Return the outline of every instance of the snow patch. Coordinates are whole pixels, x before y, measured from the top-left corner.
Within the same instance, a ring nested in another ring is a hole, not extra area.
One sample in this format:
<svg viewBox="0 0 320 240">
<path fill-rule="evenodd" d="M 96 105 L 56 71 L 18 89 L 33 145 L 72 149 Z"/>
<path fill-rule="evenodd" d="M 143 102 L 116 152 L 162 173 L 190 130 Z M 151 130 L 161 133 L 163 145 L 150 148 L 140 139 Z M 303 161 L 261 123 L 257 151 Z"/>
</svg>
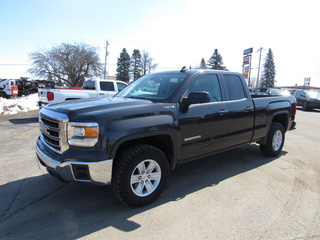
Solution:
<svg viewBox="0 0 320 240">
<path fill-rule="evenodd" d="M 21 112 L 27 112 L 31 110 L 35 110 L 39 109 L 38 104 L 38 94 L 36 93 L 37 94 L 32 94 L 28 96 L 22 96 L 21 98 L 13 99 L 8 99 L 0 98 L 0 115 L 8 115 L 17 114 Z"/>
</svg>

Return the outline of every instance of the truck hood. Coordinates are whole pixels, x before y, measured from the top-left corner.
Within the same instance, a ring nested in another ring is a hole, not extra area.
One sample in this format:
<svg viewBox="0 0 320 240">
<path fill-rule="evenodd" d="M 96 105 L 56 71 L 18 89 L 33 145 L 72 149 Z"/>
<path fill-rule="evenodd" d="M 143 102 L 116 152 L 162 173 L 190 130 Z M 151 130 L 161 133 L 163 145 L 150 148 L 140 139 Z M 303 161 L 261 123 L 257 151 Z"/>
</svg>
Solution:
<svg viewBox="0 0 320 240">
<path fill-rule="evenodd" d="M 67 101 L 60 103 L 47 105 L 45 109 L 65 114 L 67 115 L 70 121 L 96 121 L 105 115 L 104 119 L 117 118 L 128 117 L 129 115 L 146 114 L 153 112 L 154 113 L 157 105 L 159 107 L 159 111 L 164 110 L 163 105 L 161 108 L 159 103 L 155 104 L 149 100 L 138 99 L 117 97 L 111 98 L 103 98 L 83 99 Z"/>
</svg>

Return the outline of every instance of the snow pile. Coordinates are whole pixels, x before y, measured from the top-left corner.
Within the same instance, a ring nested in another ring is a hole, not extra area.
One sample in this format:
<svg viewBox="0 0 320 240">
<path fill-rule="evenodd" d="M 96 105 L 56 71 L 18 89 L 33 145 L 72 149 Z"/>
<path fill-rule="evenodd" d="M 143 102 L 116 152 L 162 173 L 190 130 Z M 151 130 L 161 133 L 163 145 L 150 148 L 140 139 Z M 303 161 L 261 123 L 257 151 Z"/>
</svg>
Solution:
<svg viewBox="0 0 320 240">
<path fill-rule="evenodd" d="M 0 115 L 9 115 L 16 114 L 20 112 L 27 112 L 30 110 L 35 110 L 39 109 L 37 102 L 38 100 L 38 94 L 36 93 L 37 94 L 32 94 L 28 96 L 24 96 L 20 98 L 14 99 L 8 99 L 0 98 Z"/>
</svg>

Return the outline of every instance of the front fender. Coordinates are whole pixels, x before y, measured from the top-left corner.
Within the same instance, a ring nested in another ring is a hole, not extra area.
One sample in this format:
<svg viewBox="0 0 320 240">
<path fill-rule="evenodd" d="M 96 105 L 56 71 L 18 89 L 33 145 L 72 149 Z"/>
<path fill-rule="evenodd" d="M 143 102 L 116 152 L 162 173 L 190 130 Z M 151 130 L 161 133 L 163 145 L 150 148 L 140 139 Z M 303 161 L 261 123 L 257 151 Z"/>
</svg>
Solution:
<svg viewBox="0 0 320 240">
<path fill-rule="evenodd" d="M 106 147 L 105 151 L 109 153 L 111 158 L 115 158 L 119 151 L 125 145 L 131 144 L 135 144 L 143 141 L 148 144 L 160 145 L 158 147 L 162 147 L 164 152 L 167 151 L 171 158 L 172 162 L 179 158 L 179 151 L 176 149 L 179 149 L 179 139 L 178 128 L 174 123 L 174 119 L 172 115 L 168 114 L 162 115 L 144 116 L 127 119 L 116 120 L 111 122 L 106 126 L 105 131 L 105 136 L 102 143 Z M 166 139 L 169 141 L 162 141 Z M 162 143 L 159 143 L 161 139 Z"/>
</svg>

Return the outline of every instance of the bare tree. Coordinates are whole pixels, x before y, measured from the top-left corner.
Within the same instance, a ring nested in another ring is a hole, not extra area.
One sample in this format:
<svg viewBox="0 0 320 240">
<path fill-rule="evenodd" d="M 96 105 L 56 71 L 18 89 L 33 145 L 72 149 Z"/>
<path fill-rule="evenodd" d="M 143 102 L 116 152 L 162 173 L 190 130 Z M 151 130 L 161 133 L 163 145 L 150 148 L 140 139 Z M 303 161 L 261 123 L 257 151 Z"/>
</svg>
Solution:
<svg viewBox="0 0 320 240">
<path fill-rule="evenodd" d="M 66 43 L 62 43 L 62 44 L 47 51 L 44 50 L 32 52 L 29 56 L 32 62 L 33 67 L 28 70 L 28 72 L 36 76 L 51 79 L 53 79 L 67 83 L 70 86 L 81 86 L 83 82 L 86 77 L 100 76 L 102 73 L 103 66 L 97 53 L 97 48 L 81 43 L 70 44 Z"/>
<path fill-rule="evenodd" d="M 143 76 L 150 73 L 150 72 L 155 70 L 156 69 L 158 65 L 157 63 L 153 63 L 153 61 L 154 59 L 149 56 L 149 52 L 145 51 L 143 51 L 141 59 L 142 65 L 142 76 Z"/>
</svg>

